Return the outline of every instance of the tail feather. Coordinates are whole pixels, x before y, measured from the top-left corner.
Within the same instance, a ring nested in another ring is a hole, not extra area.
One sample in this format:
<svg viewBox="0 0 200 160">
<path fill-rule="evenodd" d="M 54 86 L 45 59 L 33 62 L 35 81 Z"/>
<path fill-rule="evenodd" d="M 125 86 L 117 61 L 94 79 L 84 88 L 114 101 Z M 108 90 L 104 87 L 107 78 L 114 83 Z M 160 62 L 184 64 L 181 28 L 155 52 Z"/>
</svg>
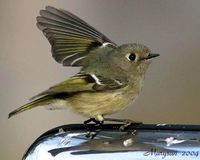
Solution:
<svg viewBox="0 0 200 160">
<path fill-rule="evenodd" d="M 17 114 L 33 108 L 43 105 L 45 105 L 49 104 L 52 99 L 52 97 L 50 96 L 44 96 L 46 97 L 42 97 L 33 101 L 22 106 L 15 110 L 10 113 L 9 114 L 8 118 L 9 118 Z"/>
</svg>

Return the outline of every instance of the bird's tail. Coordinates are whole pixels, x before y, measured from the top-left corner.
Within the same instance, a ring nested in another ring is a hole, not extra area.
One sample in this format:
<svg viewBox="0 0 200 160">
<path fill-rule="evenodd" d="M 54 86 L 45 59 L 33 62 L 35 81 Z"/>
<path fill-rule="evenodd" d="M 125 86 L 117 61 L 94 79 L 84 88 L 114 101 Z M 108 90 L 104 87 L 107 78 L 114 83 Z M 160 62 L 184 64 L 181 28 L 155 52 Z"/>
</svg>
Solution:
<svg viewBox="0 0 200 160">
<path fill-rule="evenodd" d="M 47 105 L 52 102 L 50 101 L 54 99 L 53 98 L 52 96 L 45 96 L 40 98 L 39 98 L 33 101 L 22 106 L 15 110 L 10 113 L 9 114 L 8 118 L 9 118 L 17 114 L 33 108 L 44 105 Z"/>
</svg>

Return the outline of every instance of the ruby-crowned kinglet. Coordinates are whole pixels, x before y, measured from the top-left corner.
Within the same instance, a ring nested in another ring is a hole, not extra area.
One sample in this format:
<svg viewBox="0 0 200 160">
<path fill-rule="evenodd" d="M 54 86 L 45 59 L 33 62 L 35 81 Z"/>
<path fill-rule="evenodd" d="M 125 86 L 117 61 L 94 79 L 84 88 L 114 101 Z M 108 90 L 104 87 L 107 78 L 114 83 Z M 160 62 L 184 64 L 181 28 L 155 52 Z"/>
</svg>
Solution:
<svg viewBox="0 0 200 160">
<path fill-rule="evenodd" d="M 40 106 L 49 105 L 53 108 L 65 107 L 71 109 L 77 113 L 92 118 L 94 118 L 99 121 L 104 121 L 104 116 L 123 110 L 131 102 L 137 98 L 143 84 L 145 73 L 151 61 L 150 59 L 159 56 L 158 54 L 154 54 L 144 45 L 135 43 L 131 44 L 126 44 L 119 46 L 112 42 L 105 36 L 88 24 L 73 14 L 64 10 L 59 10 L 49 6 L 44 10 L 40 10 L 40 16 L 37 17 L 37 25 L 47 38 L 52 46 L 52 54 L 54 59 L 59 63 L 63 64 L 63 66 L 80 66 L 82 67 L 79 73 L 63 82 L 56 85 L 32 98 L 30 103 L 26 104 L 10 113 L 9 117 L 29 109 Z"/>
</svg>

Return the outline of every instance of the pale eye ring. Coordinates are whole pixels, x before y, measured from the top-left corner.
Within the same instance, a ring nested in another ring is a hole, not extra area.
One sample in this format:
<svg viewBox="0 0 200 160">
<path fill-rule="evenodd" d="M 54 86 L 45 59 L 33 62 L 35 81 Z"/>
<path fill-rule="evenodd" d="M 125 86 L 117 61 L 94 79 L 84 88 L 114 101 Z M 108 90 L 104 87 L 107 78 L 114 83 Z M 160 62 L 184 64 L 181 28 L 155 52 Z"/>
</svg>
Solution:
<svg viewBox="0 0 200 160">
<path fill-rule="evenodd" d="M 138 58 L 137 57 L 135 53 L 128 53 L 126 56 L 126 58 L 130 61 L 134 61 Z"/>
</svg>

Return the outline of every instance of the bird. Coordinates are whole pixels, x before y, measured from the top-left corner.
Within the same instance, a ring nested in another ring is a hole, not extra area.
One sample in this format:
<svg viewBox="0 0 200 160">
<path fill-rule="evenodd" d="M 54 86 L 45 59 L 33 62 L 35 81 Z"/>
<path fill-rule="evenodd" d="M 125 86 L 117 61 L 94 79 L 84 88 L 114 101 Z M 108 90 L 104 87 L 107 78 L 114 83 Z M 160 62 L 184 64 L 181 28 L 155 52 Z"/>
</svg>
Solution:
<svg viewBox="0 0 200 160">
<path fill-rule="evenodd" d="M 142 88 L 146 72 L 153 58 L 159 56 L 159 54 L 151 52 L 151 50 L 145 45 L 138 43 L 131 43 L 119 45 L 113 42 L 104 35 L 89 24 L 75 15 L 68 11 L 50 6 L 46 6 L 46 8 L 40 11 L 40 16 L 37 17 L 37 26 L 43 33 L 51 45 L 51 50 L 52 56 L 56 61 L 64 66 L 81 67 L 79 72 L 66 80 L 55 85 L 31 98 L 30 102 L 9 113 L 9 118 L 17 114 L 30 109 L 41 106 L 48 106 L 52 109 L 64 108 L 72 110 L 74 112 L 89 118 L 87 123 L 91 121 L 100 122 L 104 122 L 106 116 L 123 110 L 132 102 L 136 100 Z"/>
</svg>

